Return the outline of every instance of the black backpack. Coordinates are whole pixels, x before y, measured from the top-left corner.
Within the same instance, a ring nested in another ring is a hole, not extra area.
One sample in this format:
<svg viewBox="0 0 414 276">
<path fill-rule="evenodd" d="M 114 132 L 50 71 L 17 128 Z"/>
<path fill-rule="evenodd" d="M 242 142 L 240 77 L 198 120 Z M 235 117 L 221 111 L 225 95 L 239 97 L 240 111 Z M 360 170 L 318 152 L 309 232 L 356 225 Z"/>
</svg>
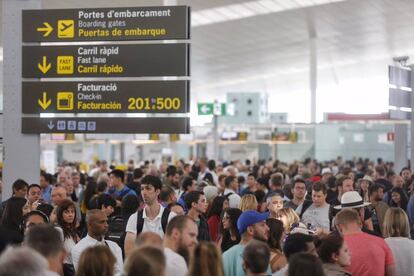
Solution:
<svg viewBox="0 0 414 276">
<path fill-rule="evenodd" d="M 313 202 L 310 200 L 306 200 L 303 202 L 302 209 L 299 215 L 300 219 L 302 219 L 302 217 L 305 211 L 311 206 Z"/>
<path fill-rule="evenodd" d="M 235 193 L 231 192 L 225 195 L 224 194 L 223 192 L 222 195 L 224 197 L 229 201 L 230 200 L 229 197 Z"/>
<path fill-rule="evenodd" d="M 137 215 L 137 235 L 142 232 L 143 226 L 144 226 L 144 222 L 143 215 L 144 209 L 142 210 L 140 210 Z M 166 228 L 168 223 L 168 219 L 170 212 L 170 210 L 166 208 L 163 211 L 163 213 L 161 219 L 161 223 L 162 229 L 164 233 L 166 232 Z"/>
<path fill-rule="evenodd" d="M 108 225 L 108 231 L 106 235 L 105 239 L 110 240 L 116 243 L 123 249 L 123 245 L 126 234 L 125 230 L 126 226 L 126 220 L 121 216 L 114 216 L 110 221 Z"/>
</svg>

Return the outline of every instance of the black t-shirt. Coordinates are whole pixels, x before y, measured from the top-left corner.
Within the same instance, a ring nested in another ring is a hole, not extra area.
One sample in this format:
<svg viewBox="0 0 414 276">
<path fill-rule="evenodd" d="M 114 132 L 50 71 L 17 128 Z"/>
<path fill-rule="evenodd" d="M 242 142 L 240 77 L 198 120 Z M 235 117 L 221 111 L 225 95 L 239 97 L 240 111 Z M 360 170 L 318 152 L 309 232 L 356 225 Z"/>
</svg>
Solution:
<svg viewBox="0 0 414 276">
<path fill-rule="evenodd" d="M 338 193 L 337 192 L 330 189 L 328 189 L 327 194 L 326 201 L 328 204 L 333 205 L 335 206 L 340 204 L 340 203 L 337 198 L 338 197 Z"/>
<path fill-rule="evenodd" d="M 227 231 L 223 234 L 223 238 L 221 243 L 221 247 L 222 253 L 223 253 L 229 249 L 233 246 L 239 243 L 240 241 L 240 239 L 232 240 L 231 237 L 230 233 Z"/>
<path fill-rule="evenodd" d="M 0 225 L 0 253 L 9 245 L 18 245 L 22 243 L 24 238 L 21 232 L 17 230 L 11 229 L 3 225 Z"/>
</svg>

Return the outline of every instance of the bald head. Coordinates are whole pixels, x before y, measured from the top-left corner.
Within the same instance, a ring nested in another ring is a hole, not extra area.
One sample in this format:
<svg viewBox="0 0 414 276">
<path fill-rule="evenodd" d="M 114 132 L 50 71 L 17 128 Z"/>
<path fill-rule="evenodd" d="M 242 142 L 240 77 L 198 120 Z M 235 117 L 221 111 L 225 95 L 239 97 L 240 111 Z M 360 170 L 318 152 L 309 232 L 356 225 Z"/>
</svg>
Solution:
<svg viewBox="0 0 414 276">
<path fill-rule="evenodd" d="M 108 229 L 108 220 L 106 215 L 104 211 L 98 209 L 88 210 L 86 217 L 86 219 L 88 230 L 88 235 L 94 238 L 99 238 L 104 235 L 105 235 Z"/>
<path fill-rule="evenodd" d="M 100 216 L 105 215 L 104 211 L 103 211 L 100 209 L 91 209 L 93 210 L 88 210 L 86 216 L 86 221 L 87 223 L 94 222 L 99 219 Z"/>
<path fill-rule="evenodd" d="M 161 237 L 157 234 L 153 232 L 144 232 L 140 234 L 139 234 L 136 239 L 136 243 L 135 241 L 137 247 L 153 246 L 162 248 L 162 241 Z"/>
<path fill-rule="evenodd" d="M 63 200 L 67 198 L 67 193 L 66 189 L 62 186 L 57 186 L 52 189 L 51 196 L 53 205 L 58 206 Z"/>
</svg>

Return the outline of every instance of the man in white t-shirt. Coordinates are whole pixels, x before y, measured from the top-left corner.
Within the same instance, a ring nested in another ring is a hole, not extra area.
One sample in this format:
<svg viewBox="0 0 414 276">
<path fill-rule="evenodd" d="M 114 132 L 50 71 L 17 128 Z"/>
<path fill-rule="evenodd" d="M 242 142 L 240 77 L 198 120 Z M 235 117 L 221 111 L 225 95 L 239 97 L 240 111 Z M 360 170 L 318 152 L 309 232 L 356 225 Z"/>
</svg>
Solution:
<svg viewBox="0 0 414 276">
<path fill-rule="evenodd" d="M 312 204 L 303 212 L 302 219 L 303 222 L 308 225 L 309 223 L 318 233 L 325 232 L 329 233 L 330 225 L 329 215 L 330 205 L 326 203 L 327 190 L 325 185 L 322 183 L 314 183 L 312 187 Z"/>
<path fill-rule="evenodd" d="M 157 177 L 151 175 L 147 175 L 142 179 L 141 186 L 141 195 L 146 206 L 144 210 L 138 211 L 130 216 L 126 228 L 126 236 L 124 244 L 125 253 L 126 257 L 133 250 L 137 234 L 144 232 L 153 232 L 157 234 L 163 239 L 167 224 L 176 214 L 166 209 L 159 204 L 158 199 L 162 186 L 161 180 Z"/>
<path fill-rule="evenodd" d="M 198 232 L 198 228 L 195 222 L 189 216 L 175 216 L 169 223 L 166 230 L 164 241 L 164 251 L 166 258 L 166 276 L 178 276 L 187 275 L 187 266 L 186 261 L 198 243 L 197 238 Z"/>
</svg>

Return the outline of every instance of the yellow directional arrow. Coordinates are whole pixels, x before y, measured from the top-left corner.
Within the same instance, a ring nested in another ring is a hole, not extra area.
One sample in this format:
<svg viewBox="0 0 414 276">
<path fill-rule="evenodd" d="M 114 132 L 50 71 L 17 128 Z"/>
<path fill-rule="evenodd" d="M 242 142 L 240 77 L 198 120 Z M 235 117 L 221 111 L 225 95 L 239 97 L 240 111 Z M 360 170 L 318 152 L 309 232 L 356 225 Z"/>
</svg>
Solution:
<svg viewBox="0 0 414 276">
<path fill-rule="evenodd" d="M 50 105 L 52 101 L 50 100 L 52 99 L 47 99 L 47 93 L 45 92 L 43 92 L 43 98 L 38 100 L 38 104 L 44 109 L 42 110 L 46 110 Z"/>
<path fill-rule="evenodd" d="M 47 22 L 43 22 L 43 26 L 45 27 L 38 27 L 37 30 L 39 32 L 46 32 L 43 35 L 43 37 L 48 37 L 53 30 L 53 27 Z"/>
<path fill-rule="evenodd" d="M 51 63 L 47 63 L 47 59 L 46 56 L 43 56 L 43 62 L 42 64 L 38 63 L 38 67 L 40 71 L 44 74 L 46 74 L 51 68 Z"/>
</svg>

